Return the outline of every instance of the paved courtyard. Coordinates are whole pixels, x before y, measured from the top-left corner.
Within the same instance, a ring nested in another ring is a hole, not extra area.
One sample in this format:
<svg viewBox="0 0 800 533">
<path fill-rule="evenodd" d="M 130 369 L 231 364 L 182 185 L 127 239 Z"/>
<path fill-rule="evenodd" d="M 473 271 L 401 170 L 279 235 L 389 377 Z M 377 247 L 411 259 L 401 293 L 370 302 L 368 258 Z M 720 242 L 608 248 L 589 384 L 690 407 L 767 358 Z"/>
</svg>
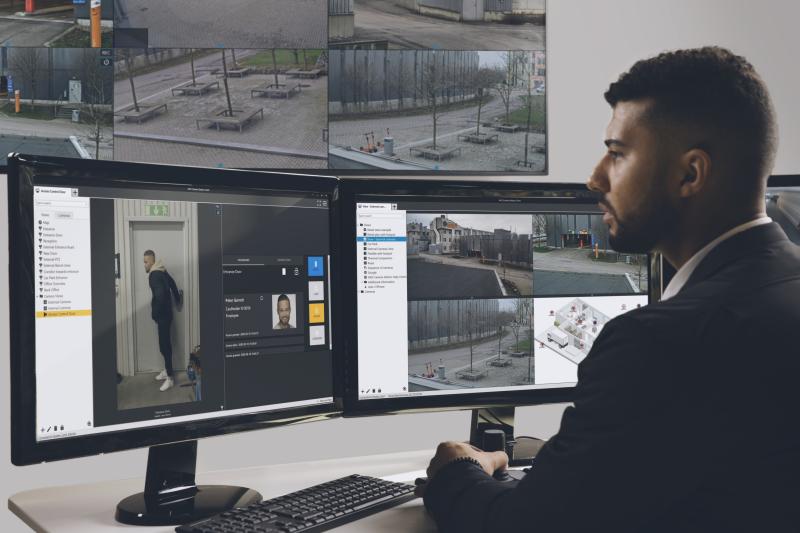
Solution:
<svg viewBox="0 0 800 533">
<path fill-rule="evenodd" d="M 405 115 L 397 114 L 362 119 L 354 118 L 332 120 L 330 124 L 331 146 L 348 146 L 356 148 L 364 145 L 364 132 L 374 131 L 377 139 L 382 139 L 387 129 L 395 141 L 395 152 L 398 157 L 427 165 L 434 170 L 514 171 L 539 172 L 544 171 L 546 160 L 545 153 L 534 151 L 533 146 L 545 147 L 545 134 L 530 133 L 528 137 L 529 149 L 529 160 L 534 165 L 529 169 L 517 166 L 516 162 L 524 158 L 525 132 L 510 133 L 496 132 L 490 128 L 481 127 L 481 133 L 498 133 L 498 142 L 484 145 L 458 141 L 458 134 L 475 132 L 477 120 L 477 105 L 439 113 L 437 127 L 437 146 L 461 147 L 461 155 L 441 162 L 433 161 L 410 155 L 409 148 L 431 144 L 433 136 L 433 120 L 430 114 Z M 504 108 L 499 97 L 482 106 L 480 122 L 499 122 L 504 116 Z M 522 93 L 516 93 L 512 111 L 520 106 L 519 97 Z"/>
<path fill-rule="evenodd" d="M 171 89 L 191 80 L 188 62 L 134 77 L 139 104 L 154 105 L 167 104 L 167 112 L 139 124 L 117 118 L 115 129 L 115 160 L 143 160 L 155 162 L 245 168 L 326 168 L 327 142 L 322 138 L 326 123 L 327 78 L 323 77 L 313 80 L 298 80 L 279 75 L 279 83 L 302 83 L 301 93 L 288 100 L 251 97 L 251 89 L 274 81 L 273 75 L 252 74 L 242 78 L 228 78 L 233 108 L 252 106 L 264 108 L 264 118 L 253 121 L 240 132 L 234 129 L 217 130 L 204 124 L 198 129 L 195 119 L 211 114 L 213 110 L 226 107 L 223 79 L 217 74 L 202 74 L 197 77 L 197 82 L 218 81 L 220 88 L 199 96 L 181 95 L 173 96 Z M 132 105 L 129 79 L 122 77 L 115 80 L 115 109 L 119 111 Z M 194 61 L 197 69 L 221 67 L 221 60 L 217 54 Z M 237 51 L 238 61 L 248 56 L 247 51 Z"/>
<path fill-rule="evenodd" d="M 355 0 L 354 10 L 355 18 L 355 33 L 353 39 L 359 41 L 388 41 L 390 48 L 407 48 L 461 50 L 545 50 L 545 26 L 527 23 L 519 25 L 495 23 L 462 23 L 418 14 L 398 6 L 392 0 Z"/>
<path fill-rule="evenodd" d="M 215 2 L 191 0 L 118 0 L 115 28 L 148 28 L 148 47 L 179 48 L 322 48 L 326 46 L 327 34 L 327 0 L 227 0 L 223 2 Z"/>
</svg>

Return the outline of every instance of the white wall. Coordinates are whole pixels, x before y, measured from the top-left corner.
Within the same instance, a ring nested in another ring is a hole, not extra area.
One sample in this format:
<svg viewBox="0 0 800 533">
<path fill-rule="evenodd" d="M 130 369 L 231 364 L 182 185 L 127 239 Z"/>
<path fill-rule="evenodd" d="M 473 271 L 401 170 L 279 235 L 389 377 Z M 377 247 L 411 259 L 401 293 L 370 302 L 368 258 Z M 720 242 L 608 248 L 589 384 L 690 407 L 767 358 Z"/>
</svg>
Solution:
<svg viewBox="0 0 800 533">
<path fill-rule="evenodd" d="M 583 181 L 602 152 L 603 130 L 611 114 L 601 96 L 608 84 L 637 59 L 668 49 L 714 44 L 724 45 L 749 58 L 764 77 L 772 93 L 778 114 L 782 140 L 774 173 L 800 173 L 800 107 L 794 101 L 800 93 L 800 72 L 796 67 L 795 27 L 800 17 L 800 2 L 789 0 L 766 0 L 757 3 L 750 0 L 549 0 L 548 5 L 548 105 L 550 169 L 549 181 Z M 468 412 L 431 414 L 333 421 L 210 439 L 200 443 L 199 469 L 208 470 L 309 459 L 431 448 L 442 439 L 467 439 Z M 144 475 L 146 452 L 142 450 L 22 468 L 9 465 L 8 358 L 4 356 L 0 369 L 0 410 L 2 433 L 0 440 L 0 500 L 18 491 L 37 487 Z M 563 405 L 522 409 L 519 431 L 524 434 L 547 437 L 557 430 Z M 0 344 L 8 351 L 7 264 L 7 231 L 0 231 L 0 319 Z M 24 531 L 22 524 L 5 509 L 0 514 L 0 531 Z M 5 181 L 0 196 L 0 221 L 6 221 Z"/>
</svg>

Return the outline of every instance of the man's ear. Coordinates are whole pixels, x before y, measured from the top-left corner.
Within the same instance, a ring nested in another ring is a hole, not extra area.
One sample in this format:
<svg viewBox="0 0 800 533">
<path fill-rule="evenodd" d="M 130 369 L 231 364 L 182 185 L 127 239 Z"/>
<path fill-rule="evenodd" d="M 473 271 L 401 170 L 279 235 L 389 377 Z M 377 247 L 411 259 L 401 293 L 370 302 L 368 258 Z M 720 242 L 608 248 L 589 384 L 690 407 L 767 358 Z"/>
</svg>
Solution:
<svg viewBox="0 0 800 533">
<path fill-rule="evenodd" d="M 684 176 L 681 180 L 679 186 L 679 194 L 681 198 L 687 198 L 695 195 L 699 192 L 707 185 L 711 170 L 711 158 L 708 152 L 701 148 L 694 148 L 687 151 L 682 158 L 682 168 L 684 172 Z"/>
</svg>

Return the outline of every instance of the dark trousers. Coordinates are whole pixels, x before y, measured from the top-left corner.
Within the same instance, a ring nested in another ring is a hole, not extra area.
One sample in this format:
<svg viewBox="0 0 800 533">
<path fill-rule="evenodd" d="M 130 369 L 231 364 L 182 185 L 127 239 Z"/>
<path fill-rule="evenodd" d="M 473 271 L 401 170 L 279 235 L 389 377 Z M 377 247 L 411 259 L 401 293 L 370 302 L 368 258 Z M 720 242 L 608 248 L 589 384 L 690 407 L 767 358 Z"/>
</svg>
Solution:
<svg viewBox="0 0 800 533">
<path fill-rule="evenodd" d="M 165 369 L 168 376 L 172 377 L 173 373 L 172 358 L 172 348 L 171 343 L 170 332 L 172 317 L 156 321 L 158 333 L 159 348 L 165 362 Z"/>
</svg>

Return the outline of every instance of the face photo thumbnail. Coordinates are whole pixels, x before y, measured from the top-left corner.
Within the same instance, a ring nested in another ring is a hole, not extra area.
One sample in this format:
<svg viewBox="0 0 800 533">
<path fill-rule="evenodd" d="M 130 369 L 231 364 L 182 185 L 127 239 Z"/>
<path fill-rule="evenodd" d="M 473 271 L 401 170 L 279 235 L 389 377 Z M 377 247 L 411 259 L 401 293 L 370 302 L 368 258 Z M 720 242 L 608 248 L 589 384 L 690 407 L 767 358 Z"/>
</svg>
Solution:
<svg viewBox="0 0 800 533">
<path fill-rule="evenodd" d="M 296 318 L 296 294 L 276 294 L 272 296 L 272 302 L 274 311 L 273 330 L 279 330 L 295 329 L 297 327 Z"/>
</svg>

